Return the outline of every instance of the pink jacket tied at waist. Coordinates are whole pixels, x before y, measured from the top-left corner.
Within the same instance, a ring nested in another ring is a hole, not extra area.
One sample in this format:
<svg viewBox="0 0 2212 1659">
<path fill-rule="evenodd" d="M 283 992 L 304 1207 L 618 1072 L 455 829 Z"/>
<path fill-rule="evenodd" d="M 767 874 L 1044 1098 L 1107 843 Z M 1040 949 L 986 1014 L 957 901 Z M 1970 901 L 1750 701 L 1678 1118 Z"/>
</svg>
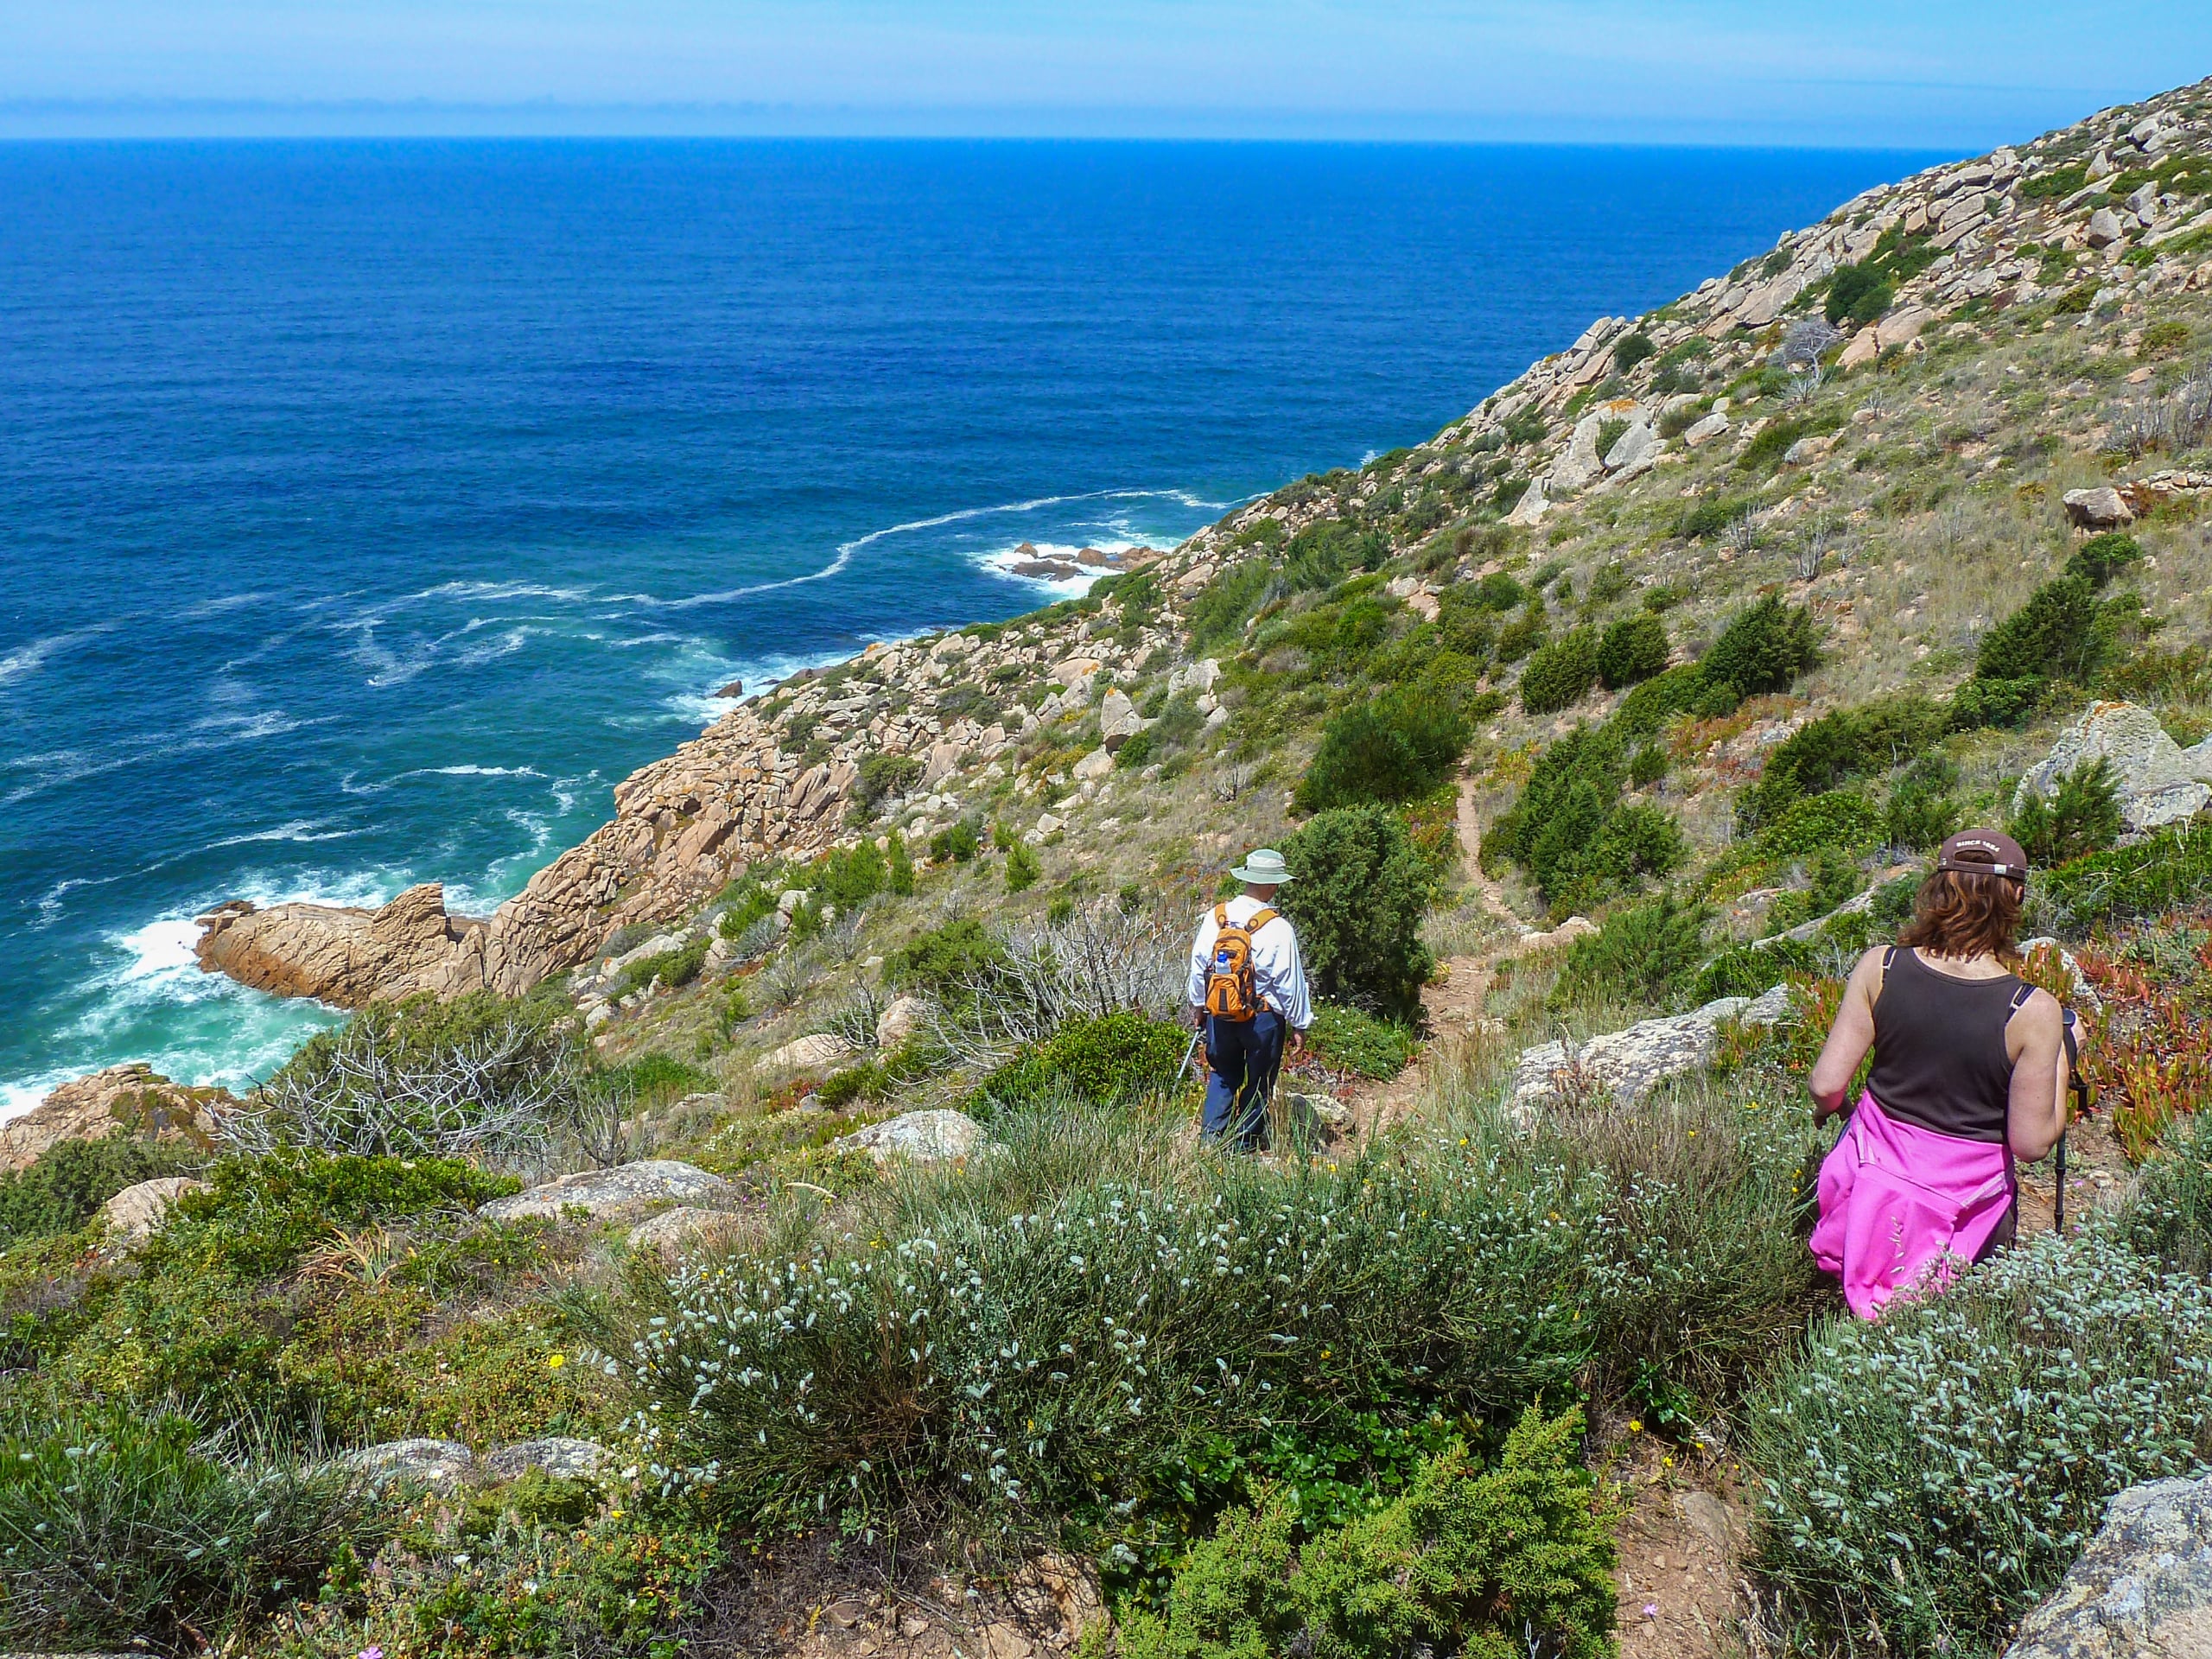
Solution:
<svg viewBox="0 0 2212 1659">
<path fill-rule="evenodd" d="M 1896 1294 L 1917 1288 L 1941 1289 L 1960 1265 L 1973 1261 L 1988 1243 L 2007 1213 L 2015 1195 L 2012 1161 L 2006 1147 L 1945 1135 L 1891 1118 L 1865 1092 L 1843 1133 L 1821 1167 L 1817 1186 L 1820 1218 L 1809 1243 L 1820 1268 L 1840 1276 L 1847 1302 L 1861 1319 L 1875 1319 Z"/>
</svg>

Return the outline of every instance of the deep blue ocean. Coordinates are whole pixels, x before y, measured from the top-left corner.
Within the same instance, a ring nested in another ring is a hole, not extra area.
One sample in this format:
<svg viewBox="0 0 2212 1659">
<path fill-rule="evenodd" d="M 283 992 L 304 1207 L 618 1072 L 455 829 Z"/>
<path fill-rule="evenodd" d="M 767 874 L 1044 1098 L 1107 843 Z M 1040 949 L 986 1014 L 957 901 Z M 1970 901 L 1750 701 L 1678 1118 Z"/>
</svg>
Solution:
<svg viewBox="0 0 2212 1659">
<path fill-rule="evenodd" d="M 1939 159 L 1901 153 L 1088 143 L 353 142 L 0 145 L 0 1111 L 92 1066 L 141 1058 L 183 1080 L 238 1083 L 268 1071 L 327 1014 L 198 973 L 188 918 L 226 897 L 379 902 L 413 880 L 442 879 L 454 905 L 486 912 L 611 812 L 610 786 L 714 718 L 713 692 L 916 630 L 1022 612 L 1050 594 L 992 566 L 1015 544 L 1168 544 L 1255 492 L 1428 435 L 1589 322 L 1671 298 L 1868 186 Z"/>
</svg>

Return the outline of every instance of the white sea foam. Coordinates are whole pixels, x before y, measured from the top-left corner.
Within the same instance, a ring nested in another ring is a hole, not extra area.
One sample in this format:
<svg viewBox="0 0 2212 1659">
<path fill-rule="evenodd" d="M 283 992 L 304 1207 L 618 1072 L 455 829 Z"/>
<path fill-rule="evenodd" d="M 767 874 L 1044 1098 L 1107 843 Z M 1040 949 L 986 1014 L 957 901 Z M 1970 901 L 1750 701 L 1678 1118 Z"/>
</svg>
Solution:
<svg viewBox="0 0 2212 1659">
<path fill-rule="evenodd" d="M 357 828 L 329 828 L 326 820 L 296 820 L 263 830 L 242 833 L 210 842 L 204 850 L 255 843 L 273 842 L 313 843 L 353 837 L 366 831 Z"/>
<path fill-rule="evenodd" d="M 1144 543 L 1141 537 L 1105 537 L 1079 544 L 1035 541 L 975 555 L 974 563 L 992 574 L 1052 593 L 1058 597 L 1081 597 L 1096 580 L 1116 573 L 1110 568 L 1079 568 L 1077 573 L 1065 577 L 1052 577 L 1022 573 L 1014 567 L 1035 560 L 1063 559 L 1072 563 L 1079 551 L 1086 546 L 1104 553 L 1121 553 Z"/>
</svg>

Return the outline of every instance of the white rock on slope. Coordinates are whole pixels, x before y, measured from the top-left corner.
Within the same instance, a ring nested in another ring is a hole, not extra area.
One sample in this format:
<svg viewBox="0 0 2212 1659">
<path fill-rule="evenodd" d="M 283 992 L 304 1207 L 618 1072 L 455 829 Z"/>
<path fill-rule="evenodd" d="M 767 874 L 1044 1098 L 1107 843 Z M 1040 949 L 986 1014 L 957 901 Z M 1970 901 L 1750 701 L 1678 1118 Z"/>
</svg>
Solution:
<svg viewBox="0 0 2212 1659">
<path fill-rule="evenodd" d="M 207 1189 L 209 1183 L 185 1176 L 157 1178 L 137 1183 L 115 1193 L 100 1208 L 99 1219 L 124 1243 L 141 1243 L 159 1230 L 177 1199 L 190 1192 Z"/>
<path fill-rule="evenodd" d="M 510 1221 L 525 1217 L 557 1217 L 568 1210 L 581 1209 L 596 1219 L 620 1219 L 657 1203 L 674 1201 L 694 1204 L 731 1198 L 736 1191 L 728 1181 L 688 1163 L 668 1160 L 645 1160 L 607 1169 L 575 1172 L 479 1207 L 478 1214 L 490 1220 Z"/>
<path fill-rule="evenodd" d="M 2035 795 L 2055 796 L 2061 778 L 2078 765 L 2102 759 L 2110 762 L 2119 785 L 2120 806 L 2129 827 L 2139 831 L 2190 818 L 2212 800 L 2212 739 L 2185 750 L 2166 733 L 2152 710 L 2125 701 L 2101 701 L 2093 704 L 2060 734 L 2046 758 L 2023 775 L 2013 798 L 2016 810 Z"/>
<path fill-rule="evenodd" d="M 987 1139 L 982 1127 L 968 1116 L 954 1109 L 912 1111 L 860 1130 L 832 1143 L 837 1150 L 865 1152 L 880 1165 L 902 1158 L 918 1163 L 968 1157 L 982 1146 Z"/>
<path fill-rule="evenodd" d="M 2212 1476 L 2198 1479 L 2170 1479 L 2131 1487 L 2109 1501 L 2101 1527 L 2050 1597 L 2024 1620 L 2005 1659 L 2199 1659 L 2212 1653 Z"/>
<path fill-rule="evenodd" d="M 1662 1081 L 1707 1065 L 1716 1052 L 1719 1023 L 1732 1017 L 1747 1025 L 1773 1025 L 1788 1015 L 1787 988 L 1777 985 L 1756 999 L 1732 997 L 1717 999 L 1687 1014 L 1642 1021 L 1622 1031 L 1604 1034 L 1573 1046 L 1556 1041 L 1523 1050 L 1519 1057 L 1511 1103 L 1518 1109 L 1547 1098 L 1583 1093 L 1610 1092 L 1618 1101 L 1630 1103 Z"/>
</svg>

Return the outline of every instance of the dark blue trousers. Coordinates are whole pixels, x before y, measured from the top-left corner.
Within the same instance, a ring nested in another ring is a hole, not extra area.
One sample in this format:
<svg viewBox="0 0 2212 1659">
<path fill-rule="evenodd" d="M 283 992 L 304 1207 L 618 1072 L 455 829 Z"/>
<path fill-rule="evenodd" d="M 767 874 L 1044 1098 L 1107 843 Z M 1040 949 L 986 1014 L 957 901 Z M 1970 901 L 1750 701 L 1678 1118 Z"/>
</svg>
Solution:
<svg viewBox="0 0 2212 1659">
<path fill-rule="evenodd" d="M 1254 1150 L 1262 1143 L 1267 1128 L 1267 1106 L 1283 1058 L 1286 1033 L 1282 1016 L 1264 1008 L 1250 1022 L 1233 1022 L 1207 1015 L 1204 1039 L 1210 1072 L 1201 1128 L 1205 1138 L 1229 1137 L 1239 1149 Z"/>
</svg>

